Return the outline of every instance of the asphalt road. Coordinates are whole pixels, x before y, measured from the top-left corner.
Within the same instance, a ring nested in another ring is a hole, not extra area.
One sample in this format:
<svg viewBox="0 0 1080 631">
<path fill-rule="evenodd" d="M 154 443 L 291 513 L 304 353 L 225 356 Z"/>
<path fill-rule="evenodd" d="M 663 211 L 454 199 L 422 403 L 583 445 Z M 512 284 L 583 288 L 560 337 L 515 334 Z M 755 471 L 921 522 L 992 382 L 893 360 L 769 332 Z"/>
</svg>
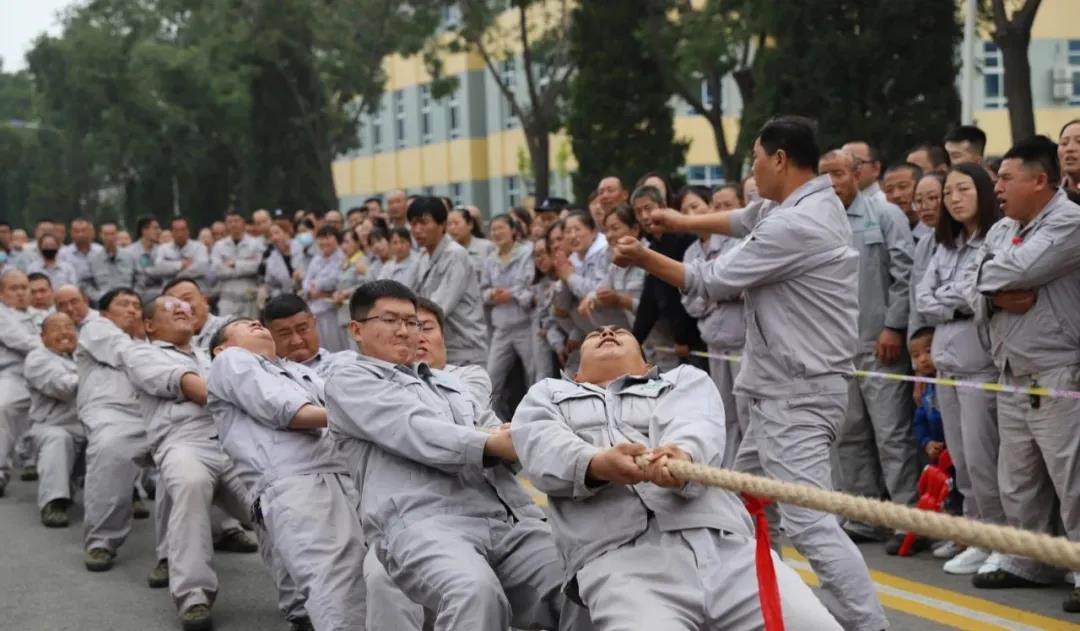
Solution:
<svg viewBox="0 0 1080 631">
<path fill-rule="evenodd" d="M 148 589 L 145 578 L 154 563 L 152 520 L 136 521 L 130 538 L 122 548 L 112 571 L 90 575 L 82 564 L 81 522 L 59 531 L 41 527 L 35 504 L 35 484 L 15 480 L 9 485 L 7 497 L 0 500 L 0 629 L 16 631 L 138 631 L 179 629 L 174 608 L 167 591 Z M 941 572 L 940 562 L 928 556 L 900 559 L 886 556 L 880 545 L 863 545 L 862 549 L 895 631 L 922 631 L 942 629 L 1029 629 L 1080 630 L 1080 615 L 1069 616 L 1061 611 L 1061 602 L 1068 593 L 1068 586 L 995 592 L 975 590 L 967 577 L 952 577 Z M 257 555 L 219 554 L 215 560 L 221 586 L 214 609 L 215 627 L 221 631 L 269 631 L 289 628 L 276 609 L 274 588 Z M 814 583 L 805 563 L 788 548 L 785 559 Z"/>
</svg>

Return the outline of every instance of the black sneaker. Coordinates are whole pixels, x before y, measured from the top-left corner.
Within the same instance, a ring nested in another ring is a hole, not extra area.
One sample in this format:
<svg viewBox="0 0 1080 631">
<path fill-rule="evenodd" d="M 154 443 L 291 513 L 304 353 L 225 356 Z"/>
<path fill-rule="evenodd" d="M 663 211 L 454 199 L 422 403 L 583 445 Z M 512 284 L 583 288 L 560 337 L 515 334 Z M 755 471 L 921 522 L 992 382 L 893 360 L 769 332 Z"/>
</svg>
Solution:
<svg viewBox="0 0 1080 631">
<path fill-rule="evenodd" d="M 210 607 L 204 604 L 198 604 L 190 607 L 179 615 L 183 631 L 210 631 L 213 629 Z"/>
<path fill-rule="evenodd" d="M 236 528 L 224 532 L 219 540 L 213 544 L 214 549 L 218 551 L 240 553 L 255 553 L 258 549 L 257 541 L 252 534 L 242 528 Z"/>
<path fill-rule="evenodd" d="M 315 631 L 315 628 L 309 618 L 302 618 L 290 621 L 290 631 Z"/>
<path fill-rule="evenodd" d="M 141 499 L 135 498 L 132 503 L 132 515 L 134 519 L 138 519 L 140 520 L 150 518 L 150 512 L 142 501 Z"/>
<path fill-rule="evenodd" d="M 1074 587 L 1069 596 L 1063 601 L 1063 611 L 1070 613 L 1080 613 L 1080 587 Z"/>
<path fill-rule="evenodd" d="M 982 589 L 997 589 L 1020 588 L 1026 587 L 1033 588 L 1047 587 L 1046 584 L 1028 580 L 1005 570 L 998 569 L 990 572 L 980 573 L 976 573 L 972 578 L 972 583 L 974 587 Z"/>
<path fill-rule="evenodd" d="M 44 526 L 50 528 L 65 528 L 69 526 L 69 518 L 67 512 L 67 501 L 62 499 L 59 499 L 48 502 L 41 511 L 41 519 Z"/>
<path fill-rule="evenodd" d="M 169 583 L 169 571 L 167 559 L 161 559 L 149 574 L 147 579 L 149 587 L 153 589 L 164 588 L 168 587 Z"/>
<path fill-rule="evenodd" d="M 39 477 L 35 467 L 25 467 L 20 473 L 20 480 L 29 482 L 36 481 L 40 478 Z"/>
<path fill-rule="evenodd" d="M 906 536 L 904 533 L 895 533 L 886 541 L 885 550 L 888 555 L 894 556 L 898 555 L 901 547 Z M 923 537 L 916 537 L 913 542 L 909 552 L 908 556 L 912 556 L 929 548 L 929 541 Z"/>
<path fill-rule="evenodd" d="M 95 572 L 102 572 L 107 571 L 112 568 L 115 554 L 104 548 L 93 548 L 85 552 L 84 558 L 84 562 L 88 571 Z"/>
</svg>

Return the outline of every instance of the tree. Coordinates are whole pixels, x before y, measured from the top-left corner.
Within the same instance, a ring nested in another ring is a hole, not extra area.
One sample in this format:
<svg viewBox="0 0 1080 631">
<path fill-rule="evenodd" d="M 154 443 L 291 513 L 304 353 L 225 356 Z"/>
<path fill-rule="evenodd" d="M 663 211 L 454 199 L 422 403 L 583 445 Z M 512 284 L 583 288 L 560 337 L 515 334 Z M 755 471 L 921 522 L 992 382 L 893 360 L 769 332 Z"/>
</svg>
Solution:
<svg viewBox="0 0 1080 631">
<path fill-rule="evenodd" d="M 1008 104 L 1011 136 L 1014 143 L 1035 136 L 1035 124 L 1031 84 L 1031 69 L 1028 54 L 1032 27 L 1042 0 L 1026 0 L 1018 7 L 1014 1 L 1009 4 L 1015 7 L 1010 17 L 1004 0 L 990 0 L 993 19 L 992 39 L 1001 50 L 1004 74 L 1004 91 Z"/>
<path fill-rule="evenodd" d="M 512 20 L 499 6 L 486 0 L 459 0 L 449 4 L 460 12 L 461 20 L 451 28 L 451 38 L 445 48 L 452 51 L 474 51 L 479 55 L 514 116 L 520 123 L 526 142 L 535 196 L 541 200 L 549 196 L 551 168 L 550 159 L 550 135 L 558 131 L 562 125 L 560 108 L 567 93 L 574 68 L 569 56 L 569 44 L 565 36 L 569 28 L 571 12 L 568 1 L 511 0 Z M 500 64 L 520 59 L 524 88 L 500 70 Z M 439 57 L 430 51 L 426 57 L 432 75 L 441 80 Z M 433 95 L 439 97 L 457 86 L 437 81 Z"/>
<path fill-rule="evenodd" d="M 729 74 L 734 78 L 744 104 L 752 101 L 754 84 L 751 66 L 753 51 L 764 45 L 764 35 L 755 19 L 759 10 L 760 0 L 706 0 L 702 3 L 689 0 L 652 0 L 653 16 L 636 31 L 636 36 L 665 70 L 661 75 L 667 79 L 669 88 L 710 124 L 725 178 L 739 181 L 744 160 L 744 150 L 741 146 L 731 150 L 723 123 L 725 104 L 722 97 L 722 80 Z"/>
<path fill-rule="evenodd" d="M 877 0 L 871 3 L 848 0 L 823 0 L 812 3 L 773 3 L 764 21 L 771 44 L 760 50 L 754 63 L 756 86 L 753 102 L 743 117 L 743 133 L 750 138 L 767 118 L 779 114 L 799 114 L 818 119 L 821 149 L 838 146 L 857 137 L 877 144 L 885 157 L 900 158 L 914 143 L 941 138 L 959 117 L 959 101 L 955 86 L 956 67 L 955 52 L 961 32 L 953 2 L 924 3 L 917 0 Z"/>
<path fill-rule="evenodd" d="M 618 2 L 581 2 L 573 12 L 570 40 L 571 57 L 578 70 L 570 85 L 570 104 L 567 124 L 578 166 L 574 179 L 574 189 L 577 199 L 584 199 L 604 176 L 617 175 L 628 185 L 648 170 L 672 175 L 683 163 L 687 143 L 674 140 L 673 111 L 669 104 L 671 94 L 662 75 L 666 71 L 631 34 L 643 23 L 656 18 L 656 8 L 647 0 L 626 0 Z"/>
</svg>

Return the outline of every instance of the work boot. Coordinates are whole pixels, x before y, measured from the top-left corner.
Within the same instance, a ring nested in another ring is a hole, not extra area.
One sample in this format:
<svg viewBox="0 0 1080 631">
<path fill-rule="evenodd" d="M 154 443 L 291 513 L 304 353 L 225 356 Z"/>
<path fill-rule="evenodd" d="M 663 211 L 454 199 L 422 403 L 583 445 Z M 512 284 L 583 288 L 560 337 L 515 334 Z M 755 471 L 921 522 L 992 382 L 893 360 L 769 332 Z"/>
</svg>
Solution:
<svg viewBox="0 0 1080 631">
<path fill-rule="evenodd" d="M 1063 611 L 1071 613 L 1080 613 L 1080 587 L 1074 587 L 1069 596 L 1063 601 Z"/>
<path fill-rule="evenodd" d="M 146 519 L 150 517 L 150 513 L 140 498 L 137 491 L 133 490 L 132 515 L 134 519 Z"/>
<path fill-rule="evenodd" d="M 169 583 L 169 571 L 167 559 L 161 559 L 148 576 L 148 587 L 155 589 L 168 587 Z"/>
<path fill-rule="evenodd" d="M 290 631 L 315 631 L 315 628 L 309 618 L 301 618 L 290 621 Z"/>
<path fill-rule="evenodd" d="M 180 619 L 183 631 L 209 631 L 213 628 L 210 607 L 204 604 L 198 604 L 190 607 L 180 614 Z"/>
<path fill-rule="evenodd" d="M 40 478 L 39 477 L 35 467 L 24 467 L 20 473 L 20 480 L 29 482 L 36 481 Z"/>
<path fill-rule="evenodd" d="M 972 577 L 972 582 L 974 587 L 982 589 L 1001 589 L 1027 587 L 1046 587 L 1046 584 L 1029 580 L 1002 569 L 993 571 L 978 573 Z"/>
<path fill-rule="evenodd" d="M 69 526 L 69 518 L 67 512 L 67 500 L 61 499 L 49 501 L 41 511 L 41 518 L 44 526 L 50 528 L 64 528 Z"/>
<path fill-rule="evenodd" d="M 5 496 L 6 482 L 7 481 L 0 481 L 0 498 L 2 498 Z"/>
<path fill-rule="evenodd" d="M 92 548 L 85 553 L 84 560 L 87 570 L 93 572 L 102 572 L 110 570 L 113 565 L 114 553 L 104 548 Z"/>
<path fill-rule="evenodd" d="M 224 552 L 245 553 L 255 553 L 258 549 L 258 545 L 256 540 L 252 534 L 242 528 L 234 528 L 223 533 L 220 539 L 213 546 L 215 550 Z"/>
</svg>

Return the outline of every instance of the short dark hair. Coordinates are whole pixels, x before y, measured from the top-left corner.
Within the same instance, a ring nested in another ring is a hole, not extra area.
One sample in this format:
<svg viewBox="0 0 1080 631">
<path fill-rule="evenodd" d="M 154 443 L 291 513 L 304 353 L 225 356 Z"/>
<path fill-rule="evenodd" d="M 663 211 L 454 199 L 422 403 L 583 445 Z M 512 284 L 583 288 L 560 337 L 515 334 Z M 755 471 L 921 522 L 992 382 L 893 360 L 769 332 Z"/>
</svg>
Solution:
<svg viewBox="0 0 1080 631">
<path fill-rule="evenodd" d="M 923 170 L 917 165 L 906 161 L 902 162 L 896 163 L 888 167 L 885 173 L 886 175 L 890 173 L 902 170 L 908 170 L 911 174 L 917 183 L 921 178 L 923 174 Z"/>
<path fill-rule="evenodd" d="M 294 293 L 288 293 L 276 296 L 267 301 L 260 314 L 260 320 L 263 325 L 268 326 L 272 321 L 280 319 L 288 318 L 300 313 L 312 313 L 307 302 Z"/>
<path fill-rule="evenodd" d="M 362 320 L 379 299 L 390 298 L 406 300 L 410 302 L 416 307 L 418 303 L 417 295 L 405 285 L 396 281 L 386 279 L 373 281 L 362 284 L 355 289 L 349 303 L 350 319 L 355 320 Z"/>
<path fill-rule="evenodd" d="M 160 295 L 164 295 L 172 288 L 184 283 L 189 283 L 195 287 L 202 294 L 202 290 L 197 281 L 192 278 L 184 277 L 177 277 L 165 284 L 160 293 Z"/>
<path fill-rule="evenodd" d="M 321 237 L 332 236 L 340 246 L 342 239 L 342 233 L 334 226 L 329 224 L 325 224 L 320 226 L 316 233 L 316 238 Z"/>
<path fill-rule="evenodd" d="M 912 335 L 909 341 L 913 341 L 917 339 L 928 337 L 932 338 L 935 332 L 935 328 L 931 326 L 925 326 L 916 330 Z"/>
<path fill-rule="evenodd" d="M 445 327 L 445 315 L 441 306 L 429 299 L 424 297 L 417 297 L 417 311 L 423 310 L 431 312 L 435 316 L 441 332 Z"/>
<path fill-rule="evenodd" d="M 156 218 L 150 215 L 146 215 L 139 217 L 136 221 L 136 229 L 137 233 L 141 236 L 144 230 L 151 224 L 157 222 Z"/>
<path fill-rule="evenodd" d="M 875 145 L 861 138 L 858 138 L 848 141 L 844 144 L 865 144 L 868 149 L 869 162 L 881 162 L 881 158 L 879 150 Z"/>
<path fill-rule="evenodd" d="M 638 228 L 640 229 L 640 225 L 637 220 L 636 214 L 631 206 L 625 203 L 621 203 L 604 215 L 604 219 L 605 225 L 608 217 L 613 216 L 622 223 L 631 229 Z"/>
<path fill-rule="evenodd" d="M 232 216 L 236 216 L 243 220 L 246 222 L 246 219 L 242 213 L 238 209 L 234 208 L 230 208 L 225 211 L 223 215 L 223 219 L 227 219 Z"/>
<path fill-rule="evenodd" d="M 435 223 L 441 225 L 445 224 L 448 213 L 447 207 L 440 198 L 431 196 L 417 196 L 408 206 L 406 216 L 408 221 L 412 222 L 419 219 L 424 216 L 430 216 Z"/>
<path fill-rule="evenodd" d="M 171 227 L 179 221 L 185 222 L 185 225 L 189 225 L 188 219 L 183 216 L 174 216 L 170 218 L 169 226 Z"/>
<path fill-rule="evenodd" d="M 981 165 L 974 163 L 962 163 L 951 166 L 950 173 L 955 172 L 971 177 L 974 183 L 977 196 L 976 215 L 979 236 L 985 237 L 989 230 L 1001 217 L 1001 213 L 994 190 L 994 184 L 988 172 Z M 935 230 L 935 241 L 948 249 L 956 249 L 956 239 L 963 234 L 964 228 L 962 224 L 954 218 L 943 208 L 938 220 Z M 945 196 L 943 191 L 943 201 Z"/>
<path fill-rule="evenodd" d="M 363 200 L 363 205 L 367 206 L 366 205 L 373 202 L 377 204 L 381 207 L 382 203 L 381 198 L 377 197 L 370 197 Z"/>
<path fill-rule="evenodd" d="M 373 227 L 368 236 L 368 243 L 369 245 L 379 240 L 389 240 L 389 233 L 388 228 L 380 227 Z"/>
<path fill-rule="evenodd" d="M 934 144 L 926 142 L 917 145 L 908 151 L 908 154 L 918 151 L 925 151 L 933 167 L 936 168 L 943 165 L 947 167 L 951 167 L 951 161 L 947 152 L 941 145 Z"/>
<path fill-rule="evenodd" d="M 369 210 L 363 206 L 358 206 L 350 208 L 346 211 L 346 217 L 350 217 L 356 214 L 366 214 Z"/>
<path fill-rule="evenodd" d="M 960 125 L 950 130 L 944 138 L 944 142 L 966 142 L 970 143 L 977 153 L 982 156 L 986 146 L 987 138 L 985 132 L 976 126 L 972 125 Z"/>
<path fill-rule="evenodd" d="M 1037 135 L 1017 143 L 1003 156 L 1003 160 L 1018 159 L 1027 167 L 1036 167 L 1046 173 L 1052 186 L 1057 186 L 1061 179 L 1059 160 L 1057 150 L 1057 144 L 1045 136 Z"/>
<path fill-rule="evenodd" d="M 820 152 L 816 136 L 816 122 L 806 117 L 786 115 L 772 118 L 763 125 L 757 137 L 767 155 L 773 155 L 779 150 L 784 150 L 793 164 L 800 168 L 816 171 Z"/>
<path fill-rule="evenodd" d="M 644 198 L 648 198 L 661 207 L 666 206 L 668 202 L 664 195 L 658 188 L 652 186 L 640 185 L 632 193 L 630 197 L 630 203 L 633 204 L 639 199 Z"/>
<path fill-rule="evenodd" d="M 139 300 L 140 307 L 142 303 L 141 297 L 131 288 L 127 287 L 117 287 L 106 292 L 99 300 L 98 305 L 100 310 L 107 310 L 115 298 L 122 295 L 127 295 L 132 296 Z"/>
<path fill-rule="evenodd" d="M 564 219 L 564 221 L 568 221 L 571 219 L 577 219 L 586 227 L 593 231 L 597 229 L 594 218 L 587 212 L 579 210 L 576 210 L 569 213 Z"/>
<path fill-rule="evenodd" d="M 409 229 L 403 226 L 393 226 L 388 232 L 388 236 L 391 237 L 396 236 L 403 240 L 411 242 L 411 233 Z"/>
<path fill-rule="evenodd" d="M 212 360 L 216 357 L 215 349 L 223 344 L 227 340 L 228 334 L 227 330 L 235 323 L 249 321 L 255 321 L 254 318 L 240 316 L 231 318 L 223 325 L 217 329 L 210 340 L 208 349 Z"/>
<path fill-rule="evenodd" d="M 699 197 L 706 205 L 710 205 L 712 192 L 708 187 L 697 185 L 688 185 L 681 188 L 676 197 L 676 204 L 675 209 L 680 211 L 683 202 L 686 197 L 692 195 Z"/>
<path fill-rule="evenodd" d="M 1059 139 L 1063 135 L 1065 131 L 1069 126 L 1080 123 L 1080 118 L 1074 118 L 1063 125 L 1059 132 Z"/>
<path fill-rule="evenodd" d="M 32 282 L 40 280 L 45 280 L 49 287 L 52 288 L 51 280 L 46 274 L 39 272 L 34 272 L 27 275 L 28 282 Z"/>
</svg>

